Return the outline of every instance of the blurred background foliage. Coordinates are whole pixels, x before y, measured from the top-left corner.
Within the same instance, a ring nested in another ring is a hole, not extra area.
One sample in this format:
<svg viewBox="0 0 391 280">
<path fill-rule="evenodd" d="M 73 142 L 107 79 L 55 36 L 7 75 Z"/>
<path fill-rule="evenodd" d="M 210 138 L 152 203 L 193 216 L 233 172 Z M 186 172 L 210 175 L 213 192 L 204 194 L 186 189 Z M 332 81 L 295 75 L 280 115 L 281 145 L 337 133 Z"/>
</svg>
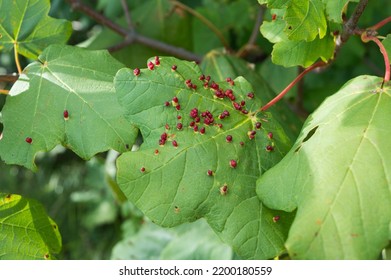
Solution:
<svg viewBox="0 0 391 280">
<path fill-rule="evenodd" d="M 237 258 L 229 247 L 221 243 L 209 228 L 204 220 L 170 229 L 161 228 L 148 221 L 139 210 L 125 200 L 115 183 L 115 159 L 117 154 L 111 151 L 97 156 L 86 162 L 61 146 L 48 153 L 37 156 L 38 173 L 16 166 L 8 166 L 0 162 L 0 182 L 1 192 L 17 193 L 27 197 L 34 198 L 43 203 L 48 213 L 58 224 L 63 240 L 63 249 L 58 259 L 228 259 Z M 271 13 L 260 6 L 256 0 L 184 0 L 180 1 L 158 0 L 126 0 L 134 27 L 138 33 L 190 51 L 203 57 L 215 49 L 223 50 L 224 44 L 199 17 L 207 18 L 220 31 L 229 47 L 229 52 L 238 55 L 252 75 L 260 75 L 267 81 L 271 89 L 278 94 L 300 71 L 299 67 L 287 68 L 271 64 L 270 55 L 273 46 L 256 31 L 255 45 L 248 46 L 257 19 L 271 20 Z M 377 47 L 374 43 L 363 44 L 359 38 L 353 37 L 344 45 L 331 65 L 321 71 L 308 74 L 286 97 L 286 101 L 296 115 L 303 118 L 313 111 L 328 96 L 334 93 L 349 79 L 362 74 L 383 75 L 384 61 Z M 84 14 L 72 10 L 69 2 L 62 0 L 52 0 L 50 15 L 56 18 L 64 18 L 71 21 L 74 31 L 69 43 L 91 49 L 109 49 L 114 57 L 129 67 L 144 67 L 148 57 L 167 54 L 139 44 L 121 46 L 123 38 Z M 127 22 L 121 0 L 83 0 L 84 4 L 88 5 L 118 24 L 126 26 Z M 368 27 L 391 14 L 391 5 L 384 5 L 384 1 L 370 1 L 359 23 L 361 28 Z M 13 54 L 0 52 L 0 75 L 16 72 Z M 177 2 L 186 5 L 193 13 L 173 4 Z M 390 34 L 391 29 L 389 24 L 379 31 Z M 0 110 L 4 104 L 6 95 L 0 95 Z M 31 61 L 21 57 L 21 64 L 25 66 Z M 0 84 L 0 88 L 9 88 L 10 84 Z M 0 132 L 2 127 L 0 113 Z"/>
</svg>

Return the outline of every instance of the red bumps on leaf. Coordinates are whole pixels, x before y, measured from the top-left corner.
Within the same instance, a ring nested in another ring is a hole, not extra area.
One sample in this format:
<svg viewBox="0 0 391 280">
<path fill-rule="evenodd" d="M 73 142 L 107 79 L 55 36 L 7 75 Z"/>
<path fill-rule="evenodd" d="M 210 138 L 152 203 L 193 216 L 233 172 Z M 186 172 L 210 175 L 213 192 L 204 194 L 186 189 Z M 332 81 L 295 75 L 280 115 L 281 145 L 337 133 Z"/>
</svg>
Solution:
<svg viewBox="0 0 391 280">
<path fill-rule="evenodd" d="M 212 170 L 208 170 L 207 173 L 208 176 L 213 176 L 214 174 Z"/>
<path fill-rule="evenodd" d="M 254 97 L 254 93 L 251 92 L 247 94 L 247 97 L 251 99 L 255 98 Z"/>
<path fill-rule="evenodd" d="M 174 140 L 173 139 L 172 144 L 174 147 L 178 147 L 178 144 L 176 140 Z"/>
<path fill-rule="evenodd" d="M 170 104 L 167 100 L 164 104 L 167 108 Z"/>
<path fill-rule="evenodd" d="M 176 65 L 172 65 L 171 69 L 174 71 L 178 70 L 177 69 L 177 66 Z"/>
<path fill-rule="evenodd" d="M 203 127 L 199 130 L 200 134 L 205 134 L 206 129 L 204 128 L 206 127 Z"/>
<path fill-rule="evenodd" d="M 273 219 L 274 224 L 275 223 L 279 221 L 280 220 L 280 216 L 274 216 Z"/>
<path fill-rule="evenodd" d="M 176 126 L 178 130 L 182 130 L 183 126 L 182 123 L 177 123 L 177 126 Z"/>
<path fill-rule="evenodd" d="M 261 128 L 262 124 L 259 122 L 258 121 L 255 125 L 256 128 L 259 129 Z"/>
<path fill-rule="evenodd" d="M 143 173 L 145 172 L 145 167 L 141 167 L 140 171 Z"/>
<path fill-rule="evenodd" d="M 228 191 L 228 187 L 225 183 L 220 189 L 220 194 L 222 195 L 226 195 Z"/>
<path fill-rule="evenodd" d="M 154 154 L 157 155 L 159 154 L 159 150 L 157 149 L 155 149 Z"/>
<path fill-rule="evenodd" d="M 236 168 L 237 166 L 237 161 L 235 160 L 230 160 L 230 163 L 229 163 L 232 168 Z"/>
<path fill-rule="evenodd" d="M 32 138 L 28 137 L 24 140 L 29 144 L 33 143 L 32 142 Z"/>
<path fill-rule="evenodd" d="M 249 131 L 248 134 L 249 139 L 254 139 L 255 137 L 256 131 L 252 130 L 254 131 Z"/>
<path fill-rule="evenodd" d="M 155 56 L 155 65 L 160 65 L 160 60 L 159 56 Z"/>
<path fill-rule="evenodd" d="M 271 139 L 273 138 L 273 133 L 271 132 L 268 133 L 268 138 Z"/>
<path fill-rule="evenodd" d="M 69 112 L 66 110 L 64 110 L 63 115 L 64 119 L 67 120 L 69 119 Z"/>
<path fill-rule="evenodd" d="M 155 65 L 154 66 L 153 62 L 149 61 L 147 65 L 149 69 L 149 70 L 153 70 Z"/>
<path fill-rule="evenodd" d="M 133 71 L 133 73 L 135 76 L 139 76 L 141 71 L 140 70 L 139 68 L 135 68 Z"/>
<path fill-rule="evenodd" d="M 226 138 L 226 142 L 230 143 L 231 142 L 232 142 L 233 137 L 231 135 L 227 135 Z"/>
<path fill-rule="evenodd" d="M 266 151 L 270 152 L 274 150 L 274 147 L 270 145 L 269 144 L 266 148 Z"/>
</svg>

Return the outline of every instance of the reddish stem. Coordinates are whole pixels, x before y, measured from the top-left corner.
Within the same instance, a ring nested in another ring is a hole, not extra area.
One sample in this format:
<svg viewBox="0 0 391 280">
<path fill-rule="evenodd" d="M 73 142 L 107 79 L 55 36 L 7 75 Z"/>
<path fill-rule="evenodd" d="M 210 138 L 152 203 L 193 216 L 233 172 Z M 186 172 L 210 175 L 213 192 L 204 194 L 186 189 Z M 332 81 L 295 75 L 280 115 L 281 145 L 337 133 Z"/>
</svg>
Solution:
<svg viewBox="0 0 391 280">
<path fill-rule="evenodd" d="M 260 111 L 265 111 L 270 107 L 276 103 L 285 96 L 286 93 L 294 86 L 309 72 L 319 67 L 326 65 L 326 63 L 322 61 L 319 61 L 310 66 L 300 73 L 287 87 L 283 90 L 273 99 L 260 109 L 262 110 Z"/>
<path fill-rule="evenodd" d="M 378 23 L 373 26 L 367 29 L 373 30 L 377 30 L 384 26 L 386 24 L 390 22 L 391 22 L 391 16 L 389 17 L 385 19 L 384 19 Z"/>
<path fill-rule="evenodd" d="M 384 46 L 381 42 L 376 36 L 370 35 L 369 36 L 367 32 L 364 32 L 361 37 L 362 41 L 366 42 L 371 41 L 375 42 L 378 46 L 379 47 L 382 54 L 383 54 L 385 65 L 385 69 L 384 82 L 389 82 L 390 80 L 391 71 L 390 70 L 390 61 L 386 50 Z"/>
</svg>

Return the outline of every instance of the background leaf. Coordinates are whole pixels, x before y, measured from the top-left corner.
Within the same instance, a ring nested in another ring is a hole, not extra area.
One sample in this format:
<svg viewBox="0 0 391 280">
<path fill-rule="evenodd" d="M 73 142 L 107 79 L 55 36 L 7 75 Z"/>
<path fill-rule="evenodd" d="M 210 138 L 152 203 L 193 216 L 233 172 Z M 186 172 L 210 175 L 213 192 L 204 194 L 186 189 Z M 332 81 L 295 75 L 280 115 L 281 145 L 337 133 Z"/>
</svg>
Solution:
<svg viewBox="0 0 391 280">
<path fill-rule="evenodd" d="M 34 161 L 37 152 L 51 150 L 59 143 L 71 149 L 82 158 L 87 159 L 97 153 L 112 149 L 122 152 L 131 148 L 138 131 L 123 116 L 123 110 L 119 105 L 114 94 L 113 79 L 116 72 L 122 65 L 111 57 L 106 51 L 89 51 L 74 47 L 53 45 L 46 49 L 37 62 L 30 64 L 12 88 L 2 112 L 4 128 L 3 137 L 0 142 L 0 156 L 7 164 L 19 164 L 31 169 L 36 169 Z"/>
<path fill-rule="evenodd" d="M 390 140 L 391 132 L 383 126 L 390 121 L 391 91 L 389 82 L 381 90 L 382 78 L 370 76 L 360 76 L 350 81 L 338 92 L 326 100 L 306 122 L 298 139 L 286 157 L 277 165 L 261 177 L 257 184 L 257 191 L 262 201 L 271 208 L 288 211 L 298 208 L 295 220 L 290 230 L 286 245 L 291 257 L 302 259 L 373 259 L 378 258 L 382 249 L 388 244 L 391 215 L 391 162 L 388 156 L 391 152 Z"/>
<path fill-rule="evenodd" d="M 284 235 L 291 217 L 280 212 L 272 212 L 259 202 L 255 192 L 255 182 L 258 176 L 281 159 L 290 144 L 282 129 L 272 117 L 257 112 L 261 105 L 257 97 L 252 98 L 247 95 L 253 90 L 248 82 L 240 77 L 234 80 L 232 85 L 227 81 L 219 84 L 223 90 L 232 89 L 238 102 L 245 101 L 242 108 L 248 110 L 248 114 L 233 109 L 232 102 L 222 98 L 216 98 L 212 85 L 212 77 L 207 89 L 203 85 L 204 81 L 198 80 L 202 73 L 196 64 L 166 57 L 160 59 L 160 65 L 151 70 L 145 69 L 137 76 L 129 69 L 122 69 L 116 75 L 115 84 L 120 103 L 127 110 L 127 118 L 140 128 L 144 141 L 137 152 L 124 153 L 117 161 L 117 180 L 125 195 L 155 223 L 170 227 L 205 217 L 212 229 L 240 255 L 245 258 L 270 258 L 283 252 Z M 189 125 L 192 120 L 188 113 L 194 108 L 198 108 L 200 119 L 196 133 Z M 204 124 L 206 117 L 202 117 L 202 112 L 208 111 L 213 115 L 214 121 L 208 125 Z M 230 116 L 222 119 L 218 117 L 225 110 L 229 111 Z M 280 223 L 274 223 L 272 218 L 278 214 L 282 217 Z M 168 138 L 164 144 L 158 146 L 165 132 Z M 230 166 L 230 160 L 235 160 L 237 164 L 236 169 Z M 253 140 L 248 139 L 250 131 L 255 131 Z M 189 89 L 189 83 L 197 85 L 197 89 Z M 271 140 L 267 133 L 272 131 L 275 136 Z M 226 139 L 227 135 L 232 135 L 232 142 Z M 171 69 L 172 64 L 177 66 L 176 72 Z M 256 128 L 258 122 L 262 122 L 262 128 Z M 177 123 L 182 123 L 182 129 L 177 129 Z M 171 101 L 174 97 L 178 98 L 178 103 Z M 199 133 L 205 127 L 205 134 Z M 208 176 L 208 169 L 214 173 Z M 176 140 L 177 148 L 173 145 Z"/>
<path fill-rule="evenodd" d="M 326 11 L 328 19 L 337 23 L 343 23 L 343 19 L 342 16 L 345 11 L 346 13 L 347 5 L 351 2 L 359 2 L 359 0 L 322 0 L 324 3 L 326 7 Z"/>
<path fill-rule="evenodd" d="M 288 67 L 299 65 L 305 67 L 310 66 L 320 58 L 324 61 L 328 61 L 333 55 L 335 44 L 332 36 L 327 36 L 322 39 L 317 38 L 311 42 L 301 41 L 286 41 L 277 43 L 273 46 L 272 59 L 273 63 L 274 63 Z M 286 54 L 288 51 L 291 55 L 287 56 Z"/>
<path fill-rule="evenodd" d="M 309 0 L 305 1 L 299 0 L 291 0 L 288 5 L 286 11 L 284 18 L 287 25 L 285 31 L 290 40 L 300 41 L 298 40 L 313 41 L 317 36 L 321 39 L 326 35 L 327 27 L 327 22 L 325 17 L 323 3 L 319 0 Z"/>
<path fill-rule="evenodd" d="M 49 45 L 59 43 L 65 43 L 71 35 L 72 31 L 71 23 L 65 20 L 50 18 L 48 14 L 50 7 L 50 0 L 44 0 L 16 1 L 12 0 L 2 0 L 0 3 L 0 35 L 0 50 L 11 51 L 16 45 L 18 53 L 29 58 L 35 59 Z"/>
<path fill-rule="evenodd" d="M 273 63 L 287 67 L 290 67 L 300 65 L 304 67 L 308 67 L 320 58 L 324 61 L 329 60 L 333 55 L 335 46 L 334 39 L 330 34 L 323 34 L 322 38 L 319 37 L 311 38 L 311 41 L 299 40 L 291 40 L 285 30 L 285 21 L 278 14 L 275 20 L 269 21 L 264 21 L 260 29 L 262 35 L 274 44 L 272 54 L 272 59 Z"/>
<path fill-rule="evenodd" d="M 34 200 L 27 199 L 15 194 L 8 194 L 0 193 L 0 259 L 53 259 L 55 254 L 59 253 L 61 249 L 61 237 L 55 222 L 48 217 L 42 205 Z"/>
<path fill-rule="evenodd" d="M 158 226 L 149 221 L 144 221 L 141 227 L 136 234 L 133 233 L 134 229 L 133 221 L 129 220 L 123 224 L 124 238 L 113 249 L 112 259 L 131 259 L 154 260 L 160 259 L 185 260 L 195 260 L 232 259 L 233 255 L 232 249 L 228 246 L 222 243 L 210 228 L 205 220 L 201 219 L 193 223 L 184 224 L 174 228 L 166 229 Z"/>
</svg>

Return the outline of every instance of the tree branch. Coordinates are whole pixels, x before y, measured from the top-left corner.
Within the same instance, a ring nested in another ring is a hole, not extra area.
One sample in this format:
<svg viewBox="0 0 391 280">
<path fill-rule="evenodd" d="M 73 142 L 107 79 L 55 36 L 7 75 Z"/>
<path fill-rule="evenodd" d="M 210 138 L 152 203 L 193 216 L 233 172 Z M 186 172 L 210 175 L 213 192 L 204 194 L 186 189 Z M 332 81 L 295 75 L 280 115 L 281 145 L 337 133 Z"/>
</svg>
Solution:
<svg viewBox="0 0 391 280">
<path fill-rule="evenodd" d="M 357 5 L 353 13 L 347 22 L 344 24 L 343 29 L 341 36 L 341 40 L 343 44 L 344 43 L 348 40 L 351 35 L 353 35 L 357 34 L 357 26 L 358 22 L 366 7 L 368 3 L 368 0 L 360 0 L 360 1 Z"/>
<path fill-rule="evenodd" d="M 16 82 L 19 76 L 20 75 L 0 75 L 0 82 L 12 83 Z"/>
<path fill-rule="evenodd" d="M 129 30 L 119 25 L 85 5 L 79 0 L 67 0 L 71 5 L 71 7 L 75 10 L 83 13 L 95 20 L 99 23 L 109 28 L 121 36 L 125 38 L 124 44 L 127 45 L 134 43 L 139 43 L 144 45 L 180 58 L 192 61 L 201 61 L 203 57 L 193 53 L 182 48 L 176 47 L 158 40 L 152 39 L 139 34 L 132 29 Z"/>
<path fill-rule="evenodd" d="M 259 8 L 252 32 L 248 41 L 244 46 L 239 49 L 236 55 L 236 56 L 241 57 L 243 57 L 247 55 L 252 49 L 256 48 L 256 41 L 258 37 L 260 34 L 260 27 L 263 21 L 264 15 L 266 9 L 265 5 L 261 5 Z"/>
</svg>

